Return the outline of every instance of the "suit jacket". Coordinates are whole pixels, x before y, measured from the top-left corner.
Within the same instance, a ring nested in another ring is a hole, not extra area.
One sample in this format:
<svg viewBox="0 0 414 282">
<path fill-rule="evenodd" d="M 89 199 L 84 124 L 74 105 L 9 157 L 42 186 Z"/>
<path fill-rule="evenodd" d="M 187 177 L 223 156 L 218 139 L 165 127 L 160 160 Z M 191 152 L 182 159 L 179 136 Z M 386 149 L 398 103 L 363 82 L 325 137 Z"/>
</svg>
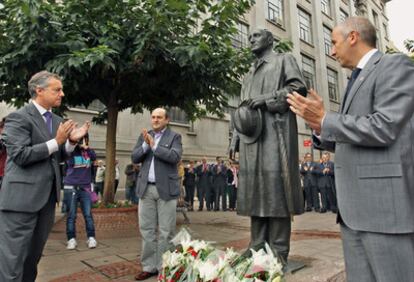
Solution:
<svg viewBox="0 0 414 282">
<path fill-rule="evenodd" d="M 309 168 L 306 172 L 305 167 L 308 167 L 307 163 L 305 162 L 301 165 L 300 170 L 300 172 L 303 177 L 303 183 L 304 187 L 313 186 L 317 186 L 317 168 L 318 164 L 315 162 L 310 162 L 309 167 Z"/>
<path fill-rule="evenodd" d="M 5 174 L 0 192 L 0 209 L 21 212 L 35 212 L 41 209 L 46 203 L 50 195 L 51 189 L 56 189 L 57 201 L 59 201 L 61 185 L 61 176 L 59 164 L 63 159 L 65 155 L 64 146 L 60 146 L 60 150 L 50 155 L 46 143 L 48 141 L 56 136 L 57 129 L 62 119 L 53 113 L 52 118 L 52 136 L 48 130 L 45 121 L 33 103 L 29 104 L 15 112 L 11 113 L 7 118 L 3 134 L 3 139 L 6 145 L 8 155 Z"/>
<path fill-rule="evenodd" d="M 212 171 L 211 170 L 210 165 L 206 164 L 206 170 L 204 173 L 203 168 L 203 164 L 197 166 L 195 170 L 196 171 L 197 179 L 197 185 L 198 189 L 209 189 L 210 185 L 211 187 L 210 176 L 212 175 Z"/>
<path fill-rule="evenodd" d="M 356 230 L 385 233 L 405 233 L 414 232 L 414 116 L 414 65 L 405 55 L 399 54 L 387 55 L 377 52 L 370 59 L 357 78 L 340 113 L 327 113 L 322 126 L 320 142 L 314 138 L 318 146 L 326 149 L 335 150 L 335 175 L 338 203 L 341 216 L 345 224 L 351 228 Z"/>
<path fill-rule="evenodd" d="M 137 193 L 138 197 L 142 197 L 145 193 L 147 188 L 149 171 L 152 159 L 154 158 L 154 166 L 156 183 L 156 187 L 160 198 L 166 201 L 177 198 L 180 194 L 180 183 L 177 166 L 182 154 L 182 150 L 181 135 L 172 131 L 168 128 L 166 128 L 154 152 L 150 148 L 145 152 L 142 147 L 144 140 L 142 134 L 139 137 L 136 145 L 132 153 L 132 163 L 142 163 L 140 171 L 137 178 Z M 153 134 L 152 129 L 149 134 Z"/>
<path fill-rule="evenodd" d="M 333 185 L 334 167 L 334 163 L 330 161 L 325 164 L 323 163 L 317 164 L 317 165 L 315 172 L 316 176 L 317 174 L 318 182 L 318 186 L 321 187 L 332 187 Z M 329 168 L 329 172 L 325 173 L 322 171 L 326 168 Z"/>
</svg>

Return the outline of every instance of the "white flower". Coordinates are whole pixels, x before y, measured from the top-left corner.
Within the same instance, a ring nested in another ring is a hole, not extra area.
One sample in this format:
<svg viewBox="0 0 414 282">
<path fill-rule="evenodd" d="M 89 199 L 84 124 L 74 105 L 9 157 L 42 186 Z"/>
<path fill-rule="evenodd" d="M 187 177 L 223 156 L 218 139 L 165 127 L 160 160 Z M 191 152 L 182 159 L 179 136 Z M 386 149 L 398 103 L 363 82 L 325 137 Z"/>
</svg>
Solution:
<svg viewBox="0 0 414 282">
<path fill-rule="evenodd" d="M 162 256 L 162 266 L 163 268 L 167 267 L 172 268 L 178 265 L 182 262 L 184 258 L 183 254 L 180 253 L 167 251 Z"/>
</svg>

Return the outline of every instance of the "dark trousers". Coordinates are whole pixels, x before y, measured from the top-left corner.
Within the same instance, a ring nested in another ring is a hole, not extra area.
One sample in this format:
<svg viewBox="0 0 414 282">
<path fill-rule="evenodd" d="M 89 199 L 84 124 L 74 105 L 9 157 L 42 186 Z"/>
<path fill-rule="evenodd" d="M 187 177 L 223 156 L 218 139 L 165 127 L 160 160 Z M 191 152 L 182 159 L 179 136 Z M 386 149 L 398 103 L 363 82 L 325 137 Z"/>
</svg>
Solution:
<svg viewBox="0 0 414 282">
<path fill-rule="evenodd" d="M 232 209 L 236 209 L 237 193 L 237 187 L 236 189 L 235 185 L 228 185 L 229 197 L 229 208 Z"/>
<path fill-rule="evenodd" d="M 313 186 L 311 185 L 306 185 L 304 186 L 305 198 L 306 208 L 308 209 L 314 207 L 314 203 L 315 204 L 313 200 L 314 194 L 313 190 L 314 190 Z"/>
<path fill-rule="evenodd" d="M 337 211 L 336 201 L 333 190 L 332 190 L 331 186 L 322 186 L 318 188 L 320 188 L 321 196 L 322 207 L 321 208 L 325 210 Z"/>
<path fill-rule="evenodd" d="M 312 193 L 312 198 L 313 206 L 315 210 L 319 210 L 320 208 L 319 191 L 318 185 L 317 187 L 316 185 L 311 187 L 312 190 L 311 195 Z"/>
<path fill-rule="evenodd" d="M 26 212 L 0 211 L 0 281 L 16 281 L 31 282 L 35 281 L 37 274 L 37 266 L 41 258 L 43 250 L 49 234 L 53 226 L 55 214 L 56 196 L 55 188 L 53 187 L 48 200 L 44 206 L 37 212 Z"/>
<path fill-rule="evenodd" d="M 100 193 L 101 197 L 103 196 L 104 182 L 97 182 L 96 184 L 95 182 L 94 189 L 94 190 L 98 196 Z"/>
<path fill-rule="evenodd" d="M 199 202 L 199 210 L 202 210 L 204 207 L 204 203 L 206 200 L 206 190 L 204 185 L 197 185 L 197 195 Z"/>
<path fill-rule="evenodd" d="M 291 220 L 290 217 L 283 218 L 271 217 L 251 217 L 251 241 L 249 247 L 253 247 L 262 243 L 267 242 L 272 250 L 279 255 L 282 260 L 282 264 L 286 265 L 290 249 Z"/>
<path fill-rule="evenodd" d="M 225 191 L 226 184 L 224 183 L 216 183 L 214 186 L 214 210 L 218 211 L 220 208 L 220 197 L 221 199 L 222 209 L 223 211 L 227 210 L 227 197 Z"/>
<path fill-rule="evenodd" d="M 189 203 L 190 207 L 193 208 L 194 206 L 194 198 L 195 186 L 193 185 L 186 185 L 185 188 L 186 194 L 185 201 Z"/>
<path fill-rule="evenodd" d="M 214 189 L 212 185 L 210 184 L 205 187 L 205 193 L 206 207 L 208 211 L 213 210 L 214 196 Z"/>
</svg>

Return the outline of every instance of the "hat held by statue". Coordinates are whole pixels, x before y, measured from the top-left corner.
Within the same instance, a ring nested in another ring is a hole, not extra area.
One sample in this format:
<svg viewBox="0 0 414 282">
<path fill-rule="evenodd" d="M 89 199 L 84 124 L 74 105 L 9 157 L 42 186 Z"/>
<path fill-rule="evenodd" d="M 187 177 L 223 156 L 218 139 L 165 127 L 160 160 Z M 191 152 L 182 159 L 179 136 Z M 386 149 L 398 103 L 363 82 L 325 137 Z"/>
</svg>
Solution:
<svg viewBox="0 0 414 282">
<path fill-rule="evenodd" d="M 249 144 L 256 142 L 262 131 L 263 123 L 261 110 L 252 108 L 248 105 L 248 101 L 244 100 L 234 112 L 233 122 L 242 142 Z"/>
</svg>

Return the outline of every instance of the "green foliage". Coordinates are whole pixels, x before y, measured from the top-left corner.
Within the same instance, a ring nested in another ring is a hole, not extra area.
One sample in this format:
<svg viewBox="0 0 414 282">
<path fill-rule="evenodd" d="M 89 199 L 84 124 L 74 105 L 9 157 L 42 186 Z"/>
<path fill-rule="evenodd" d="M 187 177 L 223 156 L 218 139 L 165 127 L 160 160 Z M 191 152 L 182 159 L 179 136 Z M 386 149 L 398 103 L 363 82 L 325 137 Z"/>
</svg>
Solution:
<svg viewBox="0 0 414 282">
<path fill-rule="evenodd" d="M 119 112 L 130 107 L 134 113 L 161 106 L 177 106 L 186 111 L 191 119 L 209 112 L 219 114 L 227 102 L 227 95 L 239 95 L 241 75 L 248 69 L 249 61 L 246 51 L 232 48 L 230 39 L 236 32 L 235 26 L 241 14 L 245 13 L 253 4 L 254 0 L 224 1 L 192 0 L 67 0 L 63 1 L 43 0 L 4 0 L 0 10 L 0 100 L 20 106 L 28 99 L 26 83 L 32 74 L 43 69 L 58 73 L 64 78 L 65 102 L 67 106 L 88 105 L 96 98 L 108 107 L 116 108 Z"/>
</svg>

